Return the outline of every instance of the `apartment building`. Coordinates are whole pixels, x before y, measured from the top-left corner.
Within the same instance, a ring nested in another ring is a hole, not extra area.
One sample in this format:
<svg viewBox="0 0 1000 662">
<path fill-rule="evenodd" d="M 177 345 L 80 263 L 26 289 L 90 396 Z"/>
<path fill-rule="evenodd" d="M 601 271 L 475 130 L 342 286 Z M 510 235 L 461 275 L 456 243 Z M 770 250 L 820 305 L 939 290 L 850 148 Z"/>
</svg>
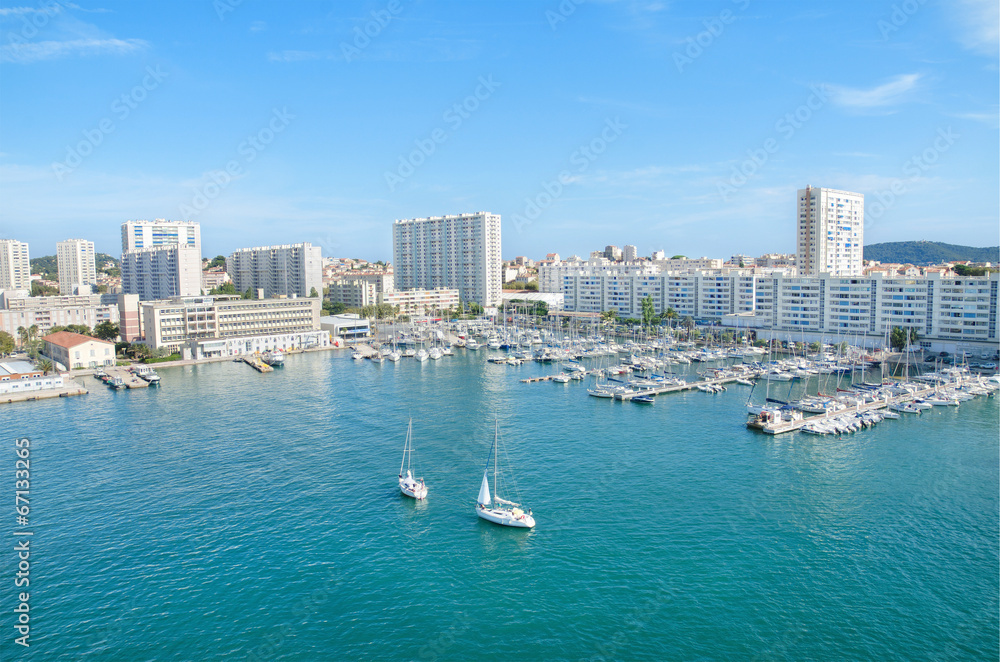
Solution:
<svg viewBox="0 0 1000 662">
<path fill-rule="evenodd" d="M 862 276 L 863 264 L 864 194 L 840 190 L 807 186 L 797 192 L 797 264 L 800 275 L 811 276 L 826 273 L 836 276 Z"/>
<path fill-rule="evenodd" d="M 97 279 L 94 242 L 80 239 L 70 239 L 57 243 L 57 263 L 60 295 L 90 294 L 97 285 Z"/>
<path fill-rule="evenodd" d="M 459 291 L 461 300 L 467 303 L 474 302 L 484 306 L 499 305 L 502 290 L 501 217 L 486 211 L 467 214 L 400 220 L 395 221 L 393 227 L 395 290 L 453 288 Z"/>
<path fill-rule="evenodd" d="M 226 258 L 226 270 L 237 290 L 242 292 L 248 289 L 262 292 L 262 298 L 287 297 L 310 297 L 314 291 L 318 297 L 323 291 L 321 246 L 312 246 L 308 241 L 297 244 L 238 249 Z"/>
<path fill-rule="evenodd" d="M 7 290 L 29 290 L 31 286 L 30 282 L 31 278 L 29 252 L 28 243 L 9 239 L 0 239 L 0 291 Z"/>
</svg>

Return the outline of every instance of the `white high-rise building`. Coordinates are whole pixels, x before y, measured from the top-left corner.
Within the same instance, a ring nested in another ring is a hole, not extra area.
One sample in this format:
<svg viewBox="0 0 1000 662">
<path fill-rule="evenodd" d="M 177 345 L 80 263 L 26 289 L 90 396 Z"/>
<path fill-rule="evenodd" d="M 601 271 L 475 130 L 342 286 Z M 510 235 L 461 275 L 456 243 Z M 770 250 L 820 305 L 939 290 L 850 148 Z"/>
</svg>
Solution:
<svg viewBox="0 0 1000 662">
<path fill-rule="evenodd" d="M 626 262 L 633 262 L 637 260 L 638 256 L 637 247 L 633 245 L 625 245 L 622 250 L 622 260 Z"/>
<path fill-rule="evenodd" d="M 123 252 L 121 261 L 122 289 L 124 294 L 137 294 L 142 301 L 182 297 L 199 296 L 201 292 L 202 270 L 200 249 L 179 245 L 162 245 Z"/>
<path fill-rule="evenodd" d="M 57 243 L 57 259 L 59 283 L 60 295 L 90 294 L 97 283 L 94 242 L 80 239 L 70 239 Z"/>
<path fill-rule="evenodd" d="M 458 289 L 462 302 L 491 306 L 500 304 L 502 297 L 501 217 L 485 212 L 394 221 L 393 229 L 395 290 L 450 288 Z"/>
<path fill-rule="evenodd" d="M 835 276 L 858 276 L 863 274 L 863 245 L 864 199 L 863 194 L 840 190 L 808 187 L 797 191 L 797 267 L 801 276 L 811 276 L 826 273 Z"/>
<path fill-rule="evenodd" d="M 25 290 L 30 289 L 30 265 L 28 243 L 10 239 L 0 239 L 0 290 Z"/>
<path fill-rule="evenodd" d="M 153 221 L 141 220 L 131 220 L 122 224 L 122 248 L 123 252 L 159 246 L 181 245 L 194 248 L 201 254 L 200 223 L 192 221 L 171 221 L 163 219 L 157 219 Z"/>
<path fill-rule="evenodd" d="M 321 247 L 306 242 L 298 244 L 239 249 L 226 258 L 226 270 L 238 291 L 243 292 L 248 289 L 263 291 L 263 299 L 284 296 L 309 297 L 314 289 L 317 296 L 321 296 L 323 288 Z"/>
</svg>

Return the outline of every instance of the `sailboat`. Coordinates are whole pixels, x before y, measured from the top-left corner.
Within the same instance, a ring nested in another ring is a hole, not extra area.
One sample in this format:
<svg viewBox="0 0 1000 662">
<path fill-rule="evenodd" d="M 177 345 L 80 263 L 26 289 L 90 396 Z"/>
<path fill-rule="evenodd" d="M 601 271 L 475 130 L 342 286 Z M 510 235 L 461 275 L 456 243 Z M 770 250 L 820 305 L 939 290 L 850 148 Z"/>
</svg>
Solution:
<svg viewBox="0 0 1000 662">
<path fill-rule="evenodd" d="M 489 478 L 490 458 L 488 457 L 477 501 L 476 513 L 481 518 L 500 525 L 519 528 L 531 528 L 536 525 L 530 509 L 525 513 L 520 504 L 502 498 L 497 494 L 498 426 L 498 420 L 495 426 L 495 437 L 491 450 L 493 469 L 492 498 Z"/>
<path fill-rule="evenodd" d="M 405 495 L 420 500 L 426 498 L 428 490 L 422 477 L 418 480 L 413 478 L 410 468 L 410 463 L 412 452 L 412 419 L 410 419 L 408 425 L 406 440 L 404 444 L 404 452 L 399 474 L 399 487 L 401 492 Z"/>
</svg>

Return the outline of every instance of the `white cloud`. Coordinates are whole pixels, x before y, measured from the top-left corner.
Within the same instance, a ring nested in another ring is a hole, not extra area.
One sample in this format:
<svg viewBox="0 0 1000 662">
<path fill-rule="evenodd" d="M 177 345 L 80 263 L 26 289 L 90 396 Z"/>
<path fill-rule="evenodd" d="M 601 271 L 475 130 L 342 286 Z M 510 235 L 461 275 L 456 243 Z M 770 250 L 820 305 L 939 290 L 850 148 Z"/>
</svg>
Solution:
<svg viewBox="0 0 1000 662">
<path fill-rule="evenodd" d="M 253 22 L 249 28 L 250 32 L 254 32 L 254 33 L 263 31 L 267 29 L 267 24 L 263 21 L 258 21 Z"/>
<path fill-rule="evenodd" d="M 833 103 L 840 106 L 856 110 L 867 110 L 879 108 L 884 108 L 907 101 L 916 89 L 922 76 L 918 74 L 904 74 L 895 77 L 884 84 L 869 89 L 853 88 L 831 84 L 827 85 Z"/>
<path fill-rule="evenodd" d="M 148 43 L 139 39 L 125 39 L 108 38 L 106 39 L 78 39 L 66 41 L 43 41 L 35 43 L 10 43 L 0 47 L 0 62 L 18 63 L 22 64 L 68 57 L 100 55 L 104 54 L 123 55 L 138 51 L 147 47 Z"/>
<path fill-rule="evenodd" d="M 995 55 L 1000 43 L 1000 4 L 995 0 L 959 0 L 948 6 L 949 11 L 958 25 L 959 31 L 959 40 L 965 48 L 988 55 Z"/>
</svg>

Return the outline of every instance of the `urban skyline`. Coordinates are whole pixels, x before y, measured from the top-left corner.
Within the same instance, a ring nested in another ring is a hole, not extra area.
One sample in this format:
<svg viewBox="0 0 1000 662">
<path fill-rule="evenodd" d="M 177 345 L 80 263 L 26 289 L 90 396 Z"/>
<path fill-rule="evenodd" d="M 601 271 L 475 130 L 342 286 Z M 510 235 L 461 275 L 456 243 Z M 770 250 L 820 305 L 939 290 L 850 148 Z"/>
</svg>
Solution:
<svg viewBox="0 0 1000 662">
<path fill-rule="evenodd" d="M 487 209 L 503 217 L 509 255 L 522 255 L 541 245 L 568 255 L 610 243 L 624 226 L 643 254 L 660 248 L 692 255 L 794 251 L 795 205 L 786 192 L 811 183 L 865 194 L 868 242 L 922 239 L 974 245 L 997 233 L 997 156 L 996 3 L 913 4 L 912 11 L 854 2 L 843 12 L 736 1 L 710 8 L 700 3 L 579 2 L 491 6 L 387 4 L 358 3 L 328 15 L 311 6 L 278 7 L 226 2 L 178 17 L 168 10 L 111 2 L 98 13 L 67 6 L 7 9 L 0 16 L 3 34 L 28 37 L 2 45 L 4 127 L 0 169 L 0 235 L 39 245 L 53 235 L 69 237 L 126 219 L 163 217 L 201 222 L 205 255 L 226 254 L 236 230 L 253 246 L 281 244 L 289 234 L 323 248 L 324 254 L 390 259 L 391 239 L 378 230 L 387 220 Z M 111 228 L 92 237 L 97 251 L 114 254 Z M 179 33 L 209 46 L 192 49 L 174 38 Z M 74 94 L 72 106 L 56 102 L 55 91 Z M 366 28 L 375 36 L 354 43 Z"/>
</svg>

